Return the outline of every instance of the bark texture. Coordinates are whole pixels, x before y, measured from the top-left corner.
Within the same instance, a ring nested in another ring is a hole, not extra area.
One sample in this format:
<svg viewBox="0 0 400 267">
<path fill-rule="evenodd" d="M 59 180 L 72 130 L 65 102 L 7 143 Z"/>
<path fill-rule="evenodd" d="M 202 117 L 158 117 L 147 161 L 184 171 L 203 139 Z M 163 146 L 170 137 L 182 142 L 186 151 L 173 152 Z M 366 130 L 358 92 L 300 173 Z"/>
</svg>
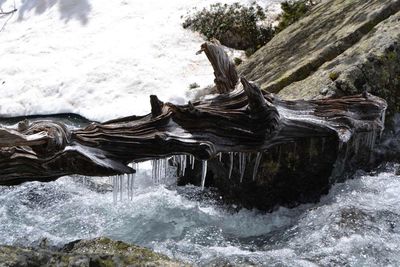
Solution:
<svg viewBox="0 0 400 267">
<path fill-rule="evenodd" d="M 284 101 L 267 92 L 261 91 L 258 86 L 241 77 L 240 82 L 233 64 L 221 48 L 211 43 L 207 43 L 202 46 L 214 69 L 216 85 L 221 94 L 213 98 L 182 105 L 161 102 L 156 96 L 150 96 L 151 113 L 144 116 L 131 116 L 101 123 L 88 121 L 84 127 L 74 127 L 56 117 L 49 116 L 44 119 L 32 118 L 27 117 L 13 125 L 3 123 L 0 129 L 0 184 L 16 184 L 31 180 L 48 181 L 65 175 L 78 174 L 89 176 L 105 176 L 136 172 L 128 166 L 129 163 L 183 154 L 195 156 L 199 160 L 209 160 L 221 153 L 237 152 L 244 153 L 262 153 L 278 145 L 293 143 L 303 139 L 318 138 L 328 138 L 341 147 L 351 144 L 351 151 L 357 153 L 360 147 L 370 148 L 383 128 L 386 101 L 367 93 L 359 95 L 330 99 L 306 101 Z M 358 138 L 364 134 L 369 137 Z"/>
</svg>

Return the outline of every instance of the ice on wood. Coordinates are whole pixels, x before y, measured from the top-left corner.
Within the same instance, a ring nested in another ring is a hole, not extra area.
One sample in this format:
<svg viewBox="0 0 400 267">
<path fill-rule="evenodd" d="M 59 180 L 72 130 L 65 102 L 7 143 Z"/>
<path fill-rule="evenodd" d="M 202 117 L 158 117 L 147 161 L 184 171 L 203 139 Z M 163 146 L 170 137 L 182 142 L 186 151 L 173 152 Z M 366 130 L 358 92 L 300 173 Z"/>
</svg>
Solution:
<svg viewBox="0 0 400 267">
<path fill-rule="evenodd" d="M 255 181 L 257 174 L 259 166 L 261 161 L 262 153 L 260 152 L 258 152 L 256 157 L 253 171 L 253 181 Z"/>
<path fill-rule="evenodd" d="M 117 175 L 112 177 L 113 193 L 113 198 L 114 202 L 117 202 L 119 196 L 119 200 L 122 201 L 124 193 L 125 192 L 128 199 L 131 200 L 133 199 L 134 188 L 135 184 L 135 174 L 125 174 L 121 175 Z"/>
<path fill-rule="evenodd" d="M 244 175 L 245 173 L 246 161 L 246 154 L 242 152 L 239 152 L 239 166 L 240 178 L 240 182 L 244 181 L 243 180 Z"/>
<path fill-rule="evenodd" d="M 203 160 L 202 163 L 202 167 L 201 182 L 201 189 L 204 190 L 206 177 L 207 171 L 207 160 Z"/>
<path fill-rule="evenodd" d="M 189 161 L 192 171 L 194 169 L 195 159 L 196 158 L 192 155 L 190 155 L 189 157 Z"/>
<path fill-rule="evenodd" d="M 234 158 L 234 154 L 233 152 L 229 152 L 230 163 L 229 168 L 229 174 L 228 178 L 231 179 L 232 172 L 233 170 Z"/>
</svg>

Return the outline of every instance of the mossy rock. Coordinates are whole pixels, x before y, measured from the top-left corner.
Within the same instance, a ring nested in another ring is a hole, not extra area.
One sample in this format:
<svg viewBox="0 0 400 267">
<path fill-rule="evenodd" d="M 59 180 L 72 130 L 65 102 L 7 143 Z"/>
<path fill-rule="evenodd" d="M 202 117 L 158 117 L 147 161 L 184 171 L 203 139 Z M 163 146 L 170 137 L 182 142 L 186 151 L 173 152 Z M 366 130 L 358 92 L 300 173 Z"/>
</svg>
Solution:
<svg viewBox="0 0 400 267">
<path fill-rule="evenodd" d="M 115 241 L 105 237 L 102 237 L 90 240 L 78 240 L 67 244 L 61 249 L 26 248 L 11 246 L 0 246 L 0 266 L 61 266 L 97 266 L 101 267 L 122 266 L 189 266 L 189 265 L 173 260 L 164 255 L 151 251 L 150 249 L 128 244 L 121 241 Z"/>
<path fill-rule="evenodd" d="M 389 105 L 388 116 L 400 111 L 400 46 L 400 0 L 326 0 L 311 8 L 308 15 L 277 34 L 272 40 L 239 66 L 240 74 L 260 85 L 262 89 L 278 94 L 282 99 L 311 99 L 354 94 L 366 91 L 386 99 Z"/>
</svg>

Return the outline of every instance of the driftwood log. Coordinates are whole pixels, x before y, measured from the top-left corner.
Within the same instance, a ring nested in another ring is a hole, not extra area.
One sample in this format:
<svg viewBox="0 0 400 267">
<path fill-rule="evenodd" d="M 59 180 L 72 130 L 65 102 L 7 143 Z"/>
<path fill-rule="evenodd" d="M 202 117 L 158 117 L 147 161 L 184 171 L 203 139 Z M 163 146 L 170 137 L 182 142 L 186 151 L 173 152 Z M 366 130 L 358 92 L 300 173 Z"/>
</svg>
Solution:
<svg viewBox="0 0 400 267">
<path fill-rule="evenodd" d="M 367 93 L 360 95 L 331 99 L 304 101 L 284 101 L 267 92 L 263 92 L 254 84 L 238 76 L 234 65 L 219 46 L 211 43 L 204 43 L 200 52 L 204 51 L 211 62 L 214 69 L 216 89 L 221 94 L 184 105 L 177 105 L 160 101 L 156 96 L 150 96 L 151 113 L 144 116 L 131 116 L 101 123 L 86 121 L 82 127 L 65 119 L 61 121 L 60 116 L 9 118 L 3 118 L 0 130 L 0 185 L 18 184 L 27 181 L 50 181 L 62 176 L 76 174 L 88 176 L 108 176 L 135 172 L 128 163 L 163 158 L 174 155 L 192 155 L 198 160 L 212 160 L 222 153 L 223 165 L 226 171 L 233 151 L 249 157 L 248 163 L 260 161 L 260 157 L 252 156 L 260 153 L 265 157 L 280 157 L 281 152 L 275 147 L 282 147 L 288 158 L 293 148 L 301 151 L 300 158 L 313 152 L 308 151 L 311 143 L 320 147 L 329 147 L 327 164 L 334 165 L 336 170 L 367 156 L 384 127 L 385 101 Z M 257 177 L 244 178 L 243 184 L 247 181 L 252 185 L 248 190 L 267 184 L 267 180 L 260 179 L 257 185 L 257 178 L 266 172 L 261 170 Z M 225 188 L 227 195 L 238 194 L 226 186 L 226 175 L 217 185 Z M 239 178 L 232 178 L 231 184 L 239 184 Z M 333 167 L 331 167 L 324 175 L 331 176 Z M 294 168 L 286 166 L 285 174 Z M 290 160 L 280 162 L 290 166 Z M 268 205 L 259 208 L 268 209 L 272 207 Z M 215 181 L 218 170 L 213 173 Z M 323 153 L 319 161 L 324 162 Z M 249 199 L 249 207 L 254 206 Z"/>
</svg>

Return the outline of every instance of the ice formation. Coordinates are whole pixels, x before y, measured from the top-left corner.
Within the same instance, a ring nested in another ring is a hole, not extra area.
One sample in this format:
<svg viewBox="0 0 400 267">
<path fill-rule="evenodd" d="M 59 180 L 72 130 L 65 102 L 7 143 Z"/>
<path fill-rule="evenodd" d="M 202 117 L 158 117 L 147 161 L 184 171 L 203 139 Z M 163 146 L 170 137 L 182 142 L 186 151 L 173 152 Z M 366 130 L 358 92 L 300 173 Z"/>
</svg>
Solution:
<svg viewBox="0 0 400 267">
<path fill-rule="evenodd" d="M 258 152 L 256 157 L 254 166 L 253 175 L 253 181 L 255 181 L 257 174 L 261 159 L 262 155 L 262 153 L 260 152 Z"/>
<path fill-rule="evenodd" d="M 201 182 L 201 189 L 204 190 L 205 183 L 207 171 L 207 160 L 203 160 L 202 163 L 202 167 Z"/>
</svg>

